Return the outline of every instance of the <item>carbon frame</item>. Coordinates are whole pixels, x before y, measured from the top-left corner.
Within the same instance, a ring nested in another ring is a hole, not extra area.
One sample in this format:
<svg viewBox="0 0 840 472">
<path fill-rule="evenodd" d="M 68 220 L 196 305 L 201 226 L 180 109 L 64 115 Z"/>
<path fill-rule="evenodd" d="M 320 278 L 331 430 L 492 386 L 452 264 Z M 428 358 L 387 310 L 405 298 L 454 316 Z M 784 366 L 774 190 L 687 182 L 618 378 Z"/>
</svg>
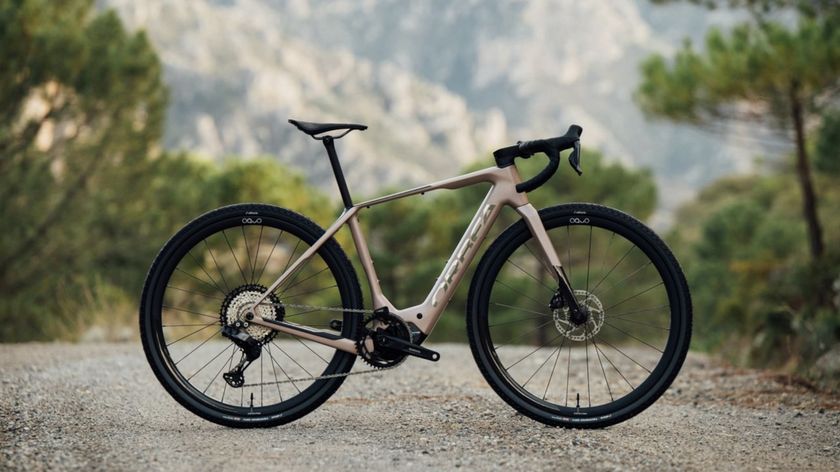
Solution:
<svg viewBox="0 0 840 472">
<path fill-rule="evenodd" d="M 254 308 L 261 303 L 276 289 L 300 268 L 345 224 L 349 226 L 354 243 L 370 287 L 373 307 L 377 309 L 387 308 L 389 312 L 416 326 L 425 335 L 430 334 L 496 220 L 503 206 L 509 206 L 516 210 L 526 223 L 534 237 L 542 262 L 560 285 L 564 285 L 571 290 L 556 252 L 550 241 L 537 211 L 529 202 L 526 194 L 517 192 L 515 188 L 521 179 L 515 165 L 502 168 L 492 167 L 355 204 L 347 208 L 314 244 L 309 248 L 281 275 L 270 285 L 263 296 L 255 302 L 251 310 L 254 315 L 252 323 L 348 352 L 356 353 L 355 341 L 337 334 L 286 321 L 263 319 Z M 366 241 L 359 224 L 358 214 L 362 209 L 399 199 L 440 189 L 457 189 L 485 182 L 490 183 L 491 187 L 428 295 L 422 303 L 403 309 L 396 308 L 382 291 Z"/>
</svg>

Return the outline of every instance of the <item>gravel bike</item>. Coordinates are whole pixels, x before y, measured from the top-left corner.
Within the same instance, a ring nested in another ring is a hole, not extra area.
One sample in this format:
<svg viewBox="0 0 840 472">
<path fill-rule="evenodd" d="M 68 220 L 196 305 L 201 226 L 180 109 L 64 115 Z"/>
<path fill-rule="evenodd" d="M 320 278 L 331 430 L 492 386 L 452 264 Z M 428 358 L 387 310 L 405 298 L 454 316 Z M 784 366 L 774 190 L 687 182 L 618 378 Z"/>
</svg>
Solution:
<svg viewBox="0 0 840 472">
<path fill-rule="evenodd" d="M 145 355 L 159 381 L 180 404 L 206 420 L 233 427 L 269 427 L 293 421 L 318 408 L 349 376 L 395 368 L 409 356 L 438 362 L 440 353 L 423 346 L 504 206 L 512 207 L 521 218 L 501 233 L 483 254 L 470 284 L 466 312 L 466 327 L 472 353 L 486 381 L 505 402 L 526 416 L 552 426 L 589 428 L 613 425 L 642 412 L 665 392 L 683 364 L 689 345 L 692 320 L 690 294 L 680 266 L 664 242 L 653 231 L 626 213 L 599 205 L 574 202 L 536 210 L 526 196 L 556 174 L 562 152 L 570 149 L 569 164 L 580 175 L 580 126 L 572 125 L 564 136 L 517 143 L 494 152 L 495 166 L 355 204 L 352 200 L 335 150 L 335 141 L 350 132 L 368 127 L 356 124 L 289 122 L 325 146 L 345 209 L 326 231 L 298 212 L 265 204 L 237 204 L 213 210 L 191 221 L 165 244 L 147 274 L 140 307 L 140 328 Z M 408 308 L 396 308 L 383 293 L 357 214 L 369 207 L 440 189 L 455 189 L 489 182 L 490 188 L 424 301 Z M 347 224 L 371 292 L 371 309 L 365 309 L 357 273 L 333 235 Z M 547 155 L 548 165 L 528 181 L 521 181 L 515 161 L 540 153 Z M 370 367 L 351 372 L 357 356 Z"/>
</svg>

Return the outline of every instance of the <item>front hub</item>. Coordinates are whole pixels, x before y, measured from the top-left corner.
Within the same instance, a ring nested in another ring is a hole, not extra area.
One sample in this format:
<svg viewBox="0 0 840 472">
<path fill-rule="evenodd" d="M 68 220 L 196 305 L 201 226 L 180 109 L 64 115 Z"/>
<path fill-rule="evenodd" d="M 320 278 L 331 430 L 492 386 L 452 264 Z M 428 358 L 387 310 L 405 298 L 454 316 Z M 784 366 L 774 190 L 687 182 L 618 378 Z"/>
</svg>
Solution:
<svg viewBox="0 0 840 472">
<path fill-rule="evenodd" d="M 566 304 L 557 303 L 558 293 L 553 297 L 550 306 L 556 329 L 561 334 L 572 341 L 583 341 L 596 336 L 604 324 L 604 311 L 602 303 L 595 295 L 585 290 L 574 290 L 575 296 L 581 309 L 579 313 L 572 313 Z"/>
</svg>

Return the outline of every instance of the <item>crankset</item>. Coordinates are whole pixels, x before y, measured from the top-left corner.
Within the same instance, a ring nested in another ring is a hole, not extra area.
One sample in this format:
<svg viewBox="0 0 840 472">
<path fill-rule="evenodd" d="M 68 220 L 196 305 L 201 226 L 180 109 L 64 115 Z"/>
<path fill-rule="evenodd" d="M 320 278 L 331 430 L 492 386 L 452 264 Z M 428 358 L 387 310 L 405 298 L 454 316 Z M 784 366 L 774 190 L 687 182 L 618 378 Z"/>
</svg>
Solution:
<svg viewBox="0 0 840 472">
<path fill-rule="evenodd" d="M 387 308 L 374 310 L 374 314 L 365 320 L 363 328 L 366 333 L 356 344 L 358 355 L 368 364 L 377 368 L 389 368 L 400 364 L 409 355 L 433 361 L 438 361 L 440 357 L 439 353 L 423 347 L 415 343 L 415 340 L 422 341 L 422 333 L 413 334 L 411 328 L 402 318 L 390 313 Z"/>
</svg>

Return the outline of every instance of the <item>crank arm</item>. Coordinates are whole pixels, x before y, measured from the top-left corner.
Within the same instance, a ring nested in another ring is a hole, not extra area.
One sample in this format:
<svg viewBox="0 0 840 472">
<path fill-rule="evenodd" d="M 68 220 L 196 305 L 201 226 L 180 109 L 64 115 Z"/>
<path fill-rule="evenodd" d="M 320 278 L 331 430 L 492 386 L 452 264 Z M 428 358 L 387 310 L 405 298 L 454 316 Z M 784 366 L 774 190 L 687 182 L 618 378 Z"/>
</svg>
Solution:
<svg viewBox="0 0 840 472">
<path fill-rule="evenodd" d="M 377 348 L 381 348 L 409 355 L 436 362 L 440 359 L 440 353 L 429 349 L 409 342 L 399 338 L 390 336 L 383 334 L 374 334 L 374 341 Z"/>
</svg>

